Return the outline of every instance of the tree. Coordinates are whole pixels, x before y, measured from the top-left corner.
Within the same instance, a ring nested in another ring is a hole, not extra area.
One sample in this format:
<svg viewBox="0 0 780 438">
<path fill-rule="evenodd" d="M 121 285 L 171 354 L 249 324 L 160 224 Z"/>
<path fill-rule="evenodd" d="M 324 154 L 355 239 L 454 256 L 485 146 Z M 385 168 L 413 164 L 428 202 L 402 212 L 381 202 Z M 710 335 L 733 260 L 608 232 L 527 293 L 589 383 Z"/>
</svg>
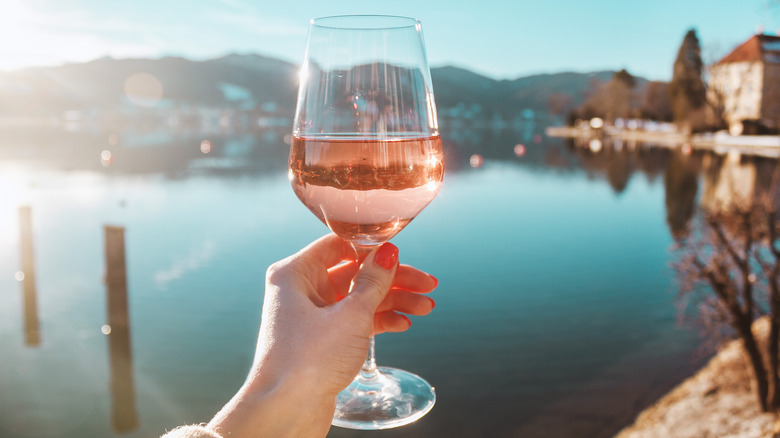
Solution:
<svg viewBox="0 0 780 438">
<path fill-rule="evenodd" d="M 652 120 L 669 122 L 673 120 L 673 115 L 669 98 L 669 87 L 667 82 L 653 81 L 646 84 L 640 110 L 642 117 L 648 119 Z"/>
<path fill-rule="evenodd" d="M 698 227 L 690 233 L 689 237 L 679 242 L 679 258 L 674 266 L 678 274 L 681 295 L 699 303 L 701 313 L 715 317 L 718 323 L 729 327 L 740 339 L 752 367 L 758 401 L 762 410 L 767 412 L 780 406 L 780 378 L 778 374 L 780 347 L 780 219 L 777 208 L 780 191 L 780 167 L 775 166 L 770 183 L 755 195 L 752 202 L 740 200 L 701 214 L 697 221 Z M 756 318 L 767 315 L 771 323 L 767 348 L 762 349 L 751 327 Z"/>
<path fill-rule="evenodd" d="M 607 83 L 599 82 L 592 82 L 591 85 L 593 91 L 583 104 L 577 111 L 580 118 L 586 119 L 598 116 L 604 118 L 607 123 L 612 124 L 616 118 L 627 118 L 635 116 L 637 111 L 636 95 L 634 91 L 636 84 L 636 79 L 624 69 L 615 73 L 611 79 Z"/>
<path fill-rule="evenodd" d="M 708 102 L 710 110 L 708 116 L 708 123 L 715 129 L 719 129 L 727 127 L 726 116 L 727 109 L 726 100 L 726 94 L 720 87 L 711 85 L 708 91 Z M 734 93 L 735 97 L 741 94 L 743 88 L 741 83 Z M 734 100 L 738 101 L 738 97 Z"/>
<path fill-rule="evenodd" d="M 604 95 L 605 99 L 605 118 L 610 121 L 614 121 L 615 118 L 629 118 L 635 115 L 635 110 L 637 106 L 634 91 L 636 84 L 636 79 L 624 69 L 622 69 L 614 74 L 612 78 L 607 84 Z"/>
<path fill-rule="evenodd" d="M 622 69 L 615 73 L 612 79 L 616 82 L 624 84 L 628 89 L 633 89 L 636 85 L 636 80 L 626 69 Z"/>
<path fill-rule="evenodd" d="M 675 121 L 683 132 L 690 132 L 699 127 L 703 122 L 703 118 L 706 101 L 706 89 L 702 79 L 703 65 L 699 41 L 695 29 L 690 29 L 686 34 L 680 47 L 673 68 L 673 75 L 669 87 L 670 98 Z"/>
<path fill-rule="evenodd" d="M 560 116 L 564 114 L 574 106 L 574 99 L 571 94 L 563 93 L 553 93 L 549 95 L 547 103 L 548 112 L 552 115 Z"/>
</svg>

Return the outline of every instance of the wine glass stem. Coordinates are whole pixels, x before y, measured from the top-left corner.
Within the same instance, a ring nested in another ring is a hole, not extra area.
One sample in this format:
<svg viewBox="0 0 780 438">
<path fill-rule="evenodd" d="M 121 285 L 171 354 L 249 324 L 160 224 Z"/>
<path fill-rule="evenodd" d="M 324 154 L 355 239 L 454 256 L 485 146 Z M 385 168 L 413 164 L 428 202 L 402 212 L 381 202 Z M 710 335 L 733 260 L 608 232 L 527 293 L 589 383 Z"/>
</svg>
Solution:
<svg viewBox="0 0 780 438">
<path fill-rule="evenodd" d="M 370 381 L 376 378 L 377 374 L 377 367 L 375 357 L 375 339 L 373 335 L 369 339 L 369 347 L 366 359 L 361 369 L 360 374 L 360 379 L 366 382 Z"/>
<path fill-rule="evenodd" d="M 377 367 L 375 357 L 375 339 L 373 335 L 369 339 L 369 347 L 365 361 L 358 376 L 360 381 L 365 384 L 367 384 L 376 379 L 377 375 Z M 374 246 L 358 245 L 353 243 L 352 245 L 356 253 L 358 262 L 361 264 L 368 254 L 378 245 Z"/>
</svg>

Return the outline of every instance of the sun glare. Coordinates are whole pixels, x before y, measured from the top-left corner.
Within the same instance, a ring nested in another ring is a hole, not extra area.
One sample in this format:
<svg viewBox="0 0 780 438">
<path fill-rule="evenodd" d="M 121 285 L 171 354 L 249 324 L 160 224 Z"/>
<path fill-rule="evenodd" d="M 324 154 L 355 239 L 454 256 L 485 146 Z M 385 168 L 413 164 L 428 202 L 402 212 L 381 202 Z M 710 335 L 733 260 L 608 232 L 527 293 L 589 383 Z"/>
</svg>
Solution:
<svg viewBox="0 0 780 438">
<path fill-rule="evenodd" d="M 13 43 L 0 45 L 0 69 L 14 69 L 32 66 L 54 65 L 59 64 L 67 60 L 87 60 L 95 57 L 91 49 L 96 45 L 86 34 L 57 31 L 57 22 L 37 11 L 27 2 L 20 0 L 6 0 L 2 8 L 3 12 L 0 16 L 0 40 Z"/>
<path fill-rule="evenodd" d="M 66 13 L 54 13 L 45 9 L 42 5 L 24 0 L 3 0 L 0 16 L 0 40 L 6 43 L 0 45 L 0 70 L 10 70 L 36 66 L 51 66 L 71 62 L 84 62 L 105 56 L 150 56 L 155 53 L 154 48 L 145 45 L 135 44 L 125 40 L 118 40 L 110 32 L 110 27 L 117 27 L 117 23 L 101 21 L 84 10 L 73 10 Z"/>
<path fill-rule="evenodd" d="M 13 44 L 3 44 L 0 48 L 0 68 L 8 69 L 22 66 L 28 64 L 36 58 L 35 54 L 39 49 L 37 45 L 40 39 L 29 25 L 34 19 L 34 15 L 27 5 L 18 0 L 7 0 L 3 6 L 3 12 L 0 16 L 0 40 L 7 42 L 13 41 Z"/>
</svg>

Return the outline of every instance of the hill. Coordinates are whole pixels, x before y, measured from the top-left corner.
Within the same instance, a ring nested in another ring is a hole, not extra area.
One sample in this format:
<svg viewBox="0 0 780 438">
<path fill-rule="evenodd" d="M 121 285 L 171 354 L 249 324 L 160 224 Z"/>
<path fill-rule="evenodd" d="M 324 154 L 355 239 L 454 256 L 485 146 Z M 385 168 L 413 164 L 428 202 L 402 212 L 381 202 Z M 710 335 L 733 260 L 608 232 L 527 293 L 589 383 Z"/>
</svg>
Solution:
<svg viewBox="0 0 780 438">
<path fill-rule="evenodd" d="M 594 80 L 608 81 L 615 72 L 607 71 L 588 73 L 578 73 L 570 72 L 534 75 L 511 80 L 494 80 L 463 69 L 448 66 L 432 69 L 431 73 L 438 105 L 446 108 L 455 106 L 459 103 L 478 104 L 487 112 L 513 112 L 524 109 L 529 109 L 539 112 L 547 112 L 550 99 L 552 95 L 568 95 L 570 99 L 570 108 L 580 105 L 591 88 Z"/>
<path fill-rule="evenodd" d="M 297 66 L 283 61 L 254 54 L 232 54 L 221 58 L 199 61 L 175 57 L 156 59 L 120 59 L 104 58 L 85 63 L 43 68 L 35 68 L 0 73 L 0 116 L 51 116 L 75 109 L 83 111 L 113 109 L 129 104 L 127 81 L 133 74 L 148 74 L 159 82 L 162 106 L 251 109 L 260 107 L 279 114 L 291 115 L 294 109 L 297 86 Z M 575 107 L 583 101 L 594 80 L 607 81 L 614 72 L 541 74 L 510 80 L 495 80 L 458 67 L 446 66 L 432 69 L 432 78 L 438 107 L 445 109 L 460 105 L 475 106 L 488 115 L 499 113 L 508 117 L 527 109 L 546 113 L 552 95 L 564 95 L 567 109 Z"/>
<path fill-rule="evenodd" d="M 104 58 L 85 63 L 46 68 L 33 68 L 0 74 L 0 115 L 23 114 L 40 115 L 74 109 L 110 108 L 122 104 L 127 98 L 126 81 L 132 74 L 145 73 L 157 79 L 162 89 L 162 98 L 182 104 L 212 107 L 228 107 L 232 106 L 230 93 L 225 91 L 226 84 L 246 91 L 254 102 L 274 101 L 291 107 L 297 87 L 297 67 L 285 62 L 256 55 L 229 55 L 221 58 L 204 61 L 196 61 L 174 57 L 158 59 L 120 59 Z"/>
</svg>

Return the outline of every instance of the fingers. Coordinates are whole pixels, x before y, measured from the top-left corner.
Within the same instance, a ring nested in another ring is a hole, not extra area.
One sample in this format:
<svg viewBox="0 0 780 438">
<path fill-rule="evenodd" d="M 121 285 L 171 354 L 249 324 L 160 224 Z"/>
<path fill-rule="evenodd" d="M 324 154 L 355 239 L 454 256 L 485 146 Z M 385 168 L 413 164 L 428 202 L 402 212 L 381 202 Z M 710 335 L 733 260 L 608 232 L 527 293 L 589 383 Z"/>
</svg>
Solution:
<svg viewBox="0 0 780 438">
<path fill-rule="evenodd" d="M 399 332 L 406 331 L 411 325 L 411 320 L 404 315 L 389 311 L 385 312 L 381 312 L 374 315 L 373 335 L 389 332 Z"/>
<path fill-rule="evenodd" d="M 343 298 L 347 293 L 351 284 L 352 280 L 356 275 L 359 267 L 358 263 L 354 261 L 347 261 L 328 269 L 328 277 L 332 287 L 336 295 L 331 302 L 334 302 Z"/>
<path fill-rule="evenodd" d="M 377 308 L 377 313 L 389 311 L 393 311 L 420 316 L 429 314 L 435 306 L 434 300 L 426 296 L 406 291 L 401 291 L 391 290 Z"/>
<path fill-rule="evenodd" d="M 295 258 L 305 264 L 320 263 L 327 267 L 333 266 L 344 260 L 351 260 L 354 256 L 354 252 L 349 244 L 336 235 L 331 233 L 318 239 L 304 248 L 296 254 Z"/>
<path fill-rule="evenodd" d="M 394 289 L 406 290 L 411 292 L 426 293 L 435 289 L 438 284 L 438 280 L 433 276 L 411 266 L 407 265 L 399 265 L 397 272 L 392 285 Z"/>
<path fill-rule="evenodd" d="M 404 315 L 396 312 L 401 312 L 420 316 L 429 314 L 435 306 L 435 302 L 430 298 L 419 294 L 406 291 L 390 291 L 383 301 L 378 307 L 374 317 L 373 333 L 378 334 L 386 332 L 399 332 L 406 331 L 411 325 L 411 320 Z"/>
<path fill-rule="evenodd" d="M 350 293 L 341 301 L 346 306 L 358 306 L 357 312 L 369 311 L 372 315 L 376 310 L 377 306 L 383 301 L 391 286 L 398 263 L 398 248 L 389 243 L 385 243 L 378 248 L 374 250 L 366 257 L 352 282 Z"/>
<path fill-rule="evenodd" d="M 373 316 L 373 334 L 407 331 L 412 321 L 402 313 L 413 315 L 427 315 L 434 309 L 435 303 L 431 298 L 420 294 L 432 291 L 438 283 L 436 278 L 422 271 L 407 265 L 398 265 L 398 255 L 397 248 L 390 244 L 386 244 L 367 256 L 358 270 L 356 262 L 344 262 L 328 270 L 329 280 L 339 295 L 346 295 L 341 302 L 342 309 L 364 314 L 370 312 Z M 353 278 L 349 294 L 344 286 Z"/>
<path fill-rule="evenodd" d="M 427 293 L 433 290 L 438 285 L 438 280 L 434 277 L 420 270 L 408 265 L 399 265 L 391 286 L 391 290 L 402 290 L 419 293 Z M 335 266 L 328 270 L 329 279 L 338 296 L 334 300 L 343 298 L 346 294 L 351 281 L 356 274 L 359 266 L 355 261 L 348 261 Z"/>
</svg>

